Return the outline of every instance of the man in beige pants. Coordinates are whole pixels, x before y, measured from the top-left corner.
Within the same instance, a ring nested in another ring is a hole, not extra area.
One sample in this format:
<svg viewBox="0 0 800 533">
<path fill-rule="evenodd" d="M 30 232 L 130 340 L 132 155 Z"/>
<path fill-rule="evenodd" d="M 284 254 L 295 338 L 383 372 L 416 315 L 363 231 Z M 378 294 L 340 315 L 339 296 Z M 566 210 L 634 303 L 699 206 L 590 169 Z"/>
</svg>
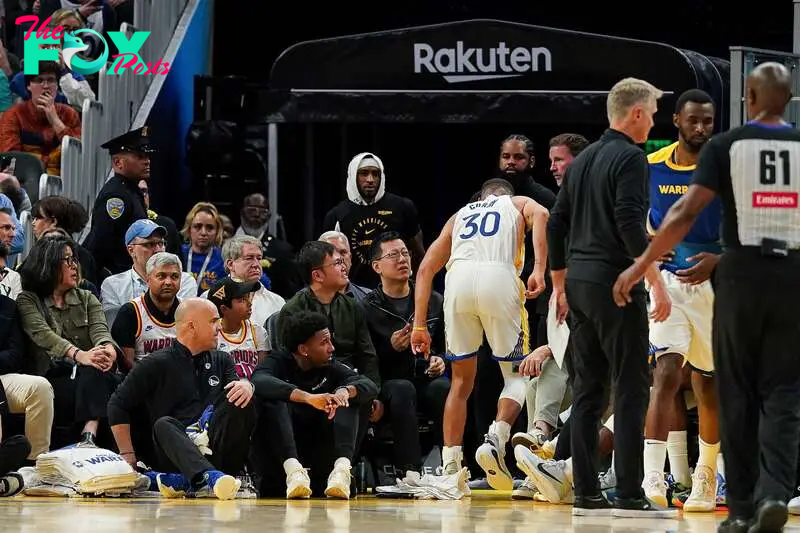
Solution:
<svg viewBox="0 0 800 533">
<path fill-rule="evenodd" d="M 21 374 L 26 358 L 24 340 L 20 326 L 15 302 L 6 296 L 0 295 L 0 383 L 6 395 L 0 395 L 0 415 L 7 413 L 25 415 L 25 435 L 30 442 L 31 450 L 28 459 L 35 460 L 38 455 L 49 451 L 51 430 L 54 416 L 54 393 L 51 385 L 44 377 Z"/>
</svg>

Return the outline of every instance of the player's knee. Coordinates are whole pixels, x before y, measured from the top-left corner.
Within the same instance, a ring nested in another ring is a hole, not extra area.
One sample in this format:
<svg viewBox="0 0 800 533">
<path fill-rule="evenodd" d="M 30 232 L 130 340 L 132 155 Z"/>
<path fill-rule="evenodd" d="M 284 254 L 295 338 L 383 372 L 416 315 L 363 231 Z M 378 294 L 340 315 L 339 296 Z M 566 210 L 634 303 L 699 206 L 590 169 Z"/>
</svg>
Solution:
<svg viewBox="0 0 800 533">
<path fill-rule="evenodd" d="M 681 382 L 681 371 L 683 358 L 680 354 L 668 353 L 658 357 L 655 369 L 653 373 L 653 382 L 654 388 L 662 392 L 677 392 Z"/>
<path fill-rule="evenodd" d="M 504 375 L 504 379 L 505 383 L 500 398 L 510 399 L 523 406 L 525 402 L 527 388 L 526 384 L 527 378 L 517 375 Z"/>
</svg>

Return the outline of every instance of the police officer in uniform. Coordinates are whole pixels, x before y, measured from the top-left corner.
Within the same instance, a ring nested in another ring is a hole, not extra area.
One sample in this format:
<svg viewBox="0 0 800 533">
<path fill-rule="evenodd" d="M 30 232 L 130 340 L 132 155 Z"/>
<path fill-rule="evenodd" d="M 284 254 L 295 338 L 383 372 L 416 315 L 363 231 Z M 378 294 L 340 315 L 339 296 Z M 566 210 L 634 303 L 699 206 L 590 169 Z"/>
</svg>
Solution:
<svg viewBox="0 0 800 533">
<path fill-rule="evenodd" d="M 149 179 L 150 171 L 150 154 L 155 151 L 150 138 L 147 126 L 129 132 L 108 141 L 101 146 L 111 154 L 114 175 L 104 185 L 95 201 L 92 214 L 92 227 L 84 245 L 93 255 L 100 270 L 107 269 L 112 275 L 131 269 L 132 261 L 126 249 L 124 236 L 127 229 L 136 220 L 149 218 L 143 196 L 138 185 L 139 181 Z"/>
<path fill-rule="evenodd" d="M 787 502 L 794 491 L 800 424 L 800 360 L 796 352 L 800 343 L 800 209 L 800 132 L 781 118 L 791 97 L 792 78 L 789 70 L 780 63 L 768 62 L 758 65 L 747 78 L 747 109 L 750 122 L 712 138 L 702 149 L 692 182 L 686 194 L 670 209 L 658 233 L 643 255 L 618 277 L 613 296 L 619 306 L 630 301 L 630 289 L 642 276 L 645 269 L 684 238 L 703 209 L 719 194 L 723 210 L 722 235 L 724 252 L 713 275 L 715 294 L 713 325 L 713 346 L 719 401 L 721 443 L 726 462 L 728 518 L 719 527 L 719 532 L 781 531 L 788 518 Z"/>
</svg>

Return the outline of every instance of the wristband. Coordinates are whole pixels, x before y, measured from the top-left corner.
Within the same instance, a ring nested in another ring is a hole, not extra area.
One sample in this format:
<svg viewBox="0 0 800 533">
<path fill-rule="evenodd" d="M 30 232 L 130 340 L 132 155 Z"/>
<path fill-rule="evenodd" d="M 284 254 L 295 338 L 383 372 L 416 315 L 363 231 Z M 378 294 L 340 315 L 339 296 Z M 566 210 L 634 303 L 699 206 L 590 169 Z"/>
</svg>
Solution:
<svg viewBox="0 0 800 533">
<path fill-rule="evenodd" d="M 120 452 L 119 455 L 123 456 L 128 455 L 132 455 L 136 453 L 132 451 L 129 452 Z"/>
<path fill-rule="evenodd" d="M 423 325 L 424 326 L 416 326 L 416 325 L 412 327 L 413 331 L 426 331 L 428 330 L 427 326 Z"/>
</svg>

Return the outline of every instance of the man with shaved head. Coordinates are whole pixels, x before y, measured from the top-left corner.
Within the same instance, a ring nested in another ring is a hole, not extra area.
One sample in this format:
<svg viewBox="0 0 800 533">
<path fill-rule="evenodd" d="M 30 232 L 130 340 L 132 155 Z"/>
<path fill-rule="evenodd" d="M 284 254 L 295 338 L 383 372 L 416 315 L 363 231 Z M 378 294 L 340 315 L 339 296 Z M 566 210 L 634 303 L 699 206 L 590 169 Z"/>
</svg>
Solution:
<svg viewBox="0 0 800 533">
<path fill-rule="evenodd" d="M 726 461 L 728 518 L 720 525 L 719 532 L 780 531 L 788 518 L 787 502 L 793 493 L 800 436 L 800 368 L 796 353 L 800 338 L 797 322 L 800 309 L 800 133 L 782 118 L 791 96 L 792 75 L 784 65 L 772 61 L 758 65 L 747 78 L 747 109 L 750 122 L 713 138 L 703 147 L 689 190 L 670 208 L 655 238 L 633 265 L 620 275 L 614 287 L 614 299 L 620 307 L 628 303 L 631 289 L 649 266 L 684 238 L 703 209 L 718 195 L 722 205 L 723 219 L 721 231 L 724 251 L 714 273 L 713 353 L 718 386 L 721 442 Z"/>
<path fill-rule="evenodd" d="M 108 412 L 109 420 L 120 454 L 132 467 L 136 467 L 137 457 L 131 434 L 131 419 L 134 412 L 144 407 L 150 415 L 155 456 L 150 459 L 160 472 L 147 474 L 165 497 L 182 497 L 188 493 L 213 495 L 220 499 L 233 499 L 240 488 L 240 481 L 229 474 L 237 475 L 242 471 L 249 449 L 250 435 L 255 424 L 255 409 L 251 402 L 253 387 L 251 383 L 238 377 L 232 360 L 228 354 L 216 350 L 219 327 L 219 316 L 216 306 L 208 299 L 190 298 L 181 302 L 175 312 L 176 339 L 171 347 L 151 354 L 134 367 L 109 401 Z"/>
</svg>

